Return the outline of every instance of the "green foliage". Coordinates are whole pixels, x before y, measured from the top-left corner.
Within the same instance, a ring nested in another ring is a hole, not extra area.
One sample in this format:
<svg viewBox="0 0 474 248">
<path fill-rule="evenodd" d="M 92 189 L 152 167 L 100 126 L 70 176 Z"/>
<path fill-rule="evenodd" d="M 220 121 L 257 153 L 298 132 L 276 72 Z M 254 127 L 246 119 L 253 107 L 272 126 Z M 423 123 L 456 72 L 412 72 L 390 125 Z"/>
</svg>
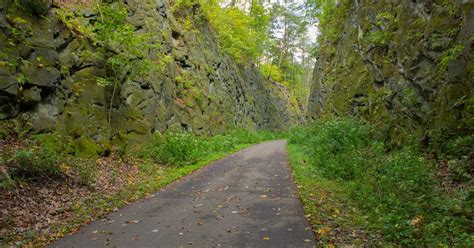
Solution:
<svg viewBox="0 0 474 248">
<path fill-rule="evenodd" d="M 82 38 L 86 37 L 90 37 L 92 39 L 95 35 L 93 32 L 93 27 L 90 25 L 88 20 L 77 12 L 70 11 L 66 9 L 61 8 L 56 10 L 56 13 L 63 24 L 70 30 L 74 32 L 74 33 Z"/>
<path fill-rule="evenodd" d="M 171 10 L 174 14 L 175 13 L 179 10 L 191 9 L 190 8 L 197 2 L 194 0 L 175 0 L 173 4 Z"/>
<path fill-rule="evenodd" d="M 72 181 L 87 184 L 93 183 L 95 179 L 96 169 L 95 159 L 97 158 L 96 144 L 84 138 L 79 139 L 74 142 L 68 138 L 62 137 L 57 134 L 43 134 L 30 137 L 30 139 L 20 141 L 17 137 L 12 139 L 9 135 L 0 145 L 3 149 L 0 149 L 0 188 L 9 188 L 14 186 L 19 182 L 36 181 L 44 179 L 72 179 Z"/>
<path fill-rule="evenodd" d="M 460 157 L 468 155 L 474 152 L 474 135 L 467 135 L 469 136 L 464 136 L 458 137 L 447 142 L 446 145 L 446 154 L 450 154 L 452 156 L 456 157 Z"/>
<path fill-rule="evenodd" d="M 472 234 L 468 228 L 469 198 L 465 195 L 455 198 L 446 196 L 437 190 L 433 175 L 434 169 L 424 158 L 416 146 L 407 144 L 404 148 L 386 152 L 386 146 L 383 141 L 374 136 L 372 128 L 365 123 L 346 119 L 328 121 L 323 123 L 315 123 L 306 127 L 295 127 L 289 133 L 289 142 L 299 146 L 310 159 L 313 177 L 319 176 L 334 180 L 336 184 L 346 189 L 348 196 L 367 216 L 367 228 L 374 231 L 381 231 L 386 240 L 402 246 L 410 246 L 424 244 L 428 246 L 446 245 L 473 246 Z M 460 140 L 458 144 L 463 144 L 470 140 Z"/>
<path fill-rule="evenodd" d="M 59 158 L 57 154 L 49 148 L 44 147 L 32 146 L 34 147 L 24 148 L 19 150 L 14 153 L 12 157 L 5 161 L 6 163 L 10 164 L 9 174 L 13 179 L 18 178 L 30 179 L 47 178 L 53 178 L 58 177 L 62 175 L 59 165 Z"/>
<path fill-rule="evenodd" d="M 346 17 L 348 14 L 348 9 L 350 1 L 345 0 L 340 2 L 338 7 L 335 1 L 329 0 L 308 0 L 307 6 L 312 10 L 308 11 L 319 20 L 319 30 L 321 33 L 318 37 L 319 44 L 323 44 L 325 40 L 329 43 L 337 41 Z"/>
<path fill-rule="evenodd" d="M 218 37 L 219 44 L 225 53 L 229 55 L 238 62 L 243 63 L 258 58 L 262 54 L 264 42 L 267 38 L 269 23 L 269 17 L 262 5 L 255 2 L 248 13 L 236 7 L 221 8 L 219 1 L 213 0 L 178 0 L 174 2 L 171 11 L 180 18 L 185 30 L 190 31 L 192 27 L 191 19 L 197 24 L 205 20 L 209 22 L 216 33 Z M 191 14 L 192 18 L 186 16 Z"/>
<path fill-rule="evenodd" d="M 107 59 L 106 63 L 115 80 L 122 78 L 127 74 L 130 74 L 132 78 L 138 76 L 142 76 L 151 71 L 153 63 L 147 56 L 148 52 L 151 50 L 155 51 L 160 46 L 152 44 L 151 39 L 153 34 L 139 34 L 135 33 L 135 28 L 131 25 L 126 23 L 128 12 L 123 4 L 114 3 L 101 5 L 98 9 L 99 16 L 93 27 L 93 31 L 95 34 L 95 40 L 97 44 L 105 49 L 104 53 Z"/>
<path fill-rule="evenodd" d="M 221 153 L 226 153 L 232 151 L 241 145 L 258 143 L 265 140 L 274 139 L 275 135 L 269 131 L 254 132 L 241 129 L 234 129 L 226 134 L 222 134 L 209 137 L 197 136 L 190 132 L 180 130 L 178 131 L 168 131 L 164 134 L 159 133 L 155 135 L 154 140 L 150 146 L 144 149 L 143 156 L 150 157 L 157 163 L 173 166 L 183 166 L 196 163 L 207 159 Z"/>
<path fill-rule="evenodd" d="M 218 12 L 211 16 L 210 22 L 216 30 L 220 44 L 225 52 L 238 61 L 243 63 L 247 57 L 255 57 L 256 49 L 253 45 L 252 36 L 246 34 L 251 22 L 242 11 L 236 8 L 231 8 L 220 13 Z"/>
<path fill-rule="evenodd" d="M 368 43 L 375 46 L 387 46 L 389 43 L 391 39 L 391 34 L 388 32 L 380 30 L 376 30 L 378 31 L 373 31 L 368 33 L 368 34 L 365 38 Z"/>
<path fill-rule="evenodd" d="M 139 77 L 143 77 L 154 71 L 162 71 L 163 61 L 153 61 L 149 58 L 148 53 L 159 53 L 159 44 L 154 43 L 154 33 L 145 33 L 147 34 L 136 33 L 133 25 L 127 23 L 126 20 L 128 13 L 124 3 L 112 1 L 111 3 L 101 3 L 95 10 L 98 14 L 97 18 L 94 22 L 90 22 L 75 12 L 70 11 L 66 9 L 61 9 L 57 11 L 59 17 L 65 25 L 77 35 L 82 37 L 86 37 L 97 46 L 97 54 L 87 54 L 87 56 L 92 56 L 105 59 L 107 74 L 107 78 L 96 78 L 97 84 L 104 87 L 109 85 L 113 85 L 113 89 L 109 109 L 109 123 L 111 122 L 112 106 L 117 89 L 121 83 L 127 79 L 135 79 Z"/>
<path fill-rule="evenodd" d="M 468 156 L 474 149 L 474 135 L 457 136 L 455 131 L 451 130 L 451 131 L 446 128 L 438 128 L 429 130 L 427 134 L 428 145 L 428 149 L 432 152 L 437 154 L 441 158 L 459 158 L 463 156 Z"/>
<path fill-rule="evenodd" d="M 442 72 L 446 71 L 446 68 L 447 70 L 449 64 L 456 59 L 461 55 L 463 50 L 464 50 L 464 45 L 460 44 L 459 44 L 447 50 L 443 55 L 439 64 L 439 71 Z"/>
<path fill-rule="evenodd" d="M 148 151 L 156 162 L 161 164 L 170 165 L 182 166 L 193 163 L 197 162 L 198 158 L 202 154 L 203 140 L 198 139 L 193 133 L 182 131 L 170 131 L 164 134 L 159 134 L 155 135 L 153 143 L 149 151 Z"/>
<path fill-rule="evenodd" d="M 290 86 L 288 82 L 283 80 L 282 74 L 280 70 L 277 65 L 268 64 L 264 63 L 266 64 L 261 64 L 259 67 L 259 69 L 263 77 L 267 78 L 268 77 L 273 80 L 282 84 L 286 86 Z"/>
<path fill-rule="evenodd" d="M 446 175 L 449 180 L 458 183 L 460 182 L 465 183 L 472 183 L 474 173 L 471 160 L 474 156 L 474 135 L 455 136 L 455 132 L 444 129 L 431 129 L 427 135 L 429 151 L 437 156 L 439 160 L 444 160 L 447 168 Z"/>
<path fill-rule="evenodd" d="M 394 17 L 391 13 L 387 12 L 380 12 L 376 17 L 377 22 L 375 23 L 379 26 L 382 26 L 386 23 L 384 22 L 389 22 L 393 20 L 394 18 Z"/>
<path fill-rule="evenodd" d="M 238 62 L 243 63 L 249 60 L 254 60 L 259 57 L 262 53 L 264 41 L 267 39 L 269 19 L 262 5 L 255 3 L 249 14 L 236 7 L 221 8 L 216 1 L 208 1 L 202 4 L 205 15 L 218 36 L 219 43 L 224 52 L 228 54 Z"/>
<path fill-rule="evenodd" d="M 13 3 L 13 7 L 35 16 L 40 17 L 44 16 L 47 14 L 48 8 L 47 0 L 12 0 L 11 2 Z"/>
<path fill-rule="evenodd" d="M 361 212 L 357 210 L 357 206 L 353 202 L 349 201 L 346 195 L 346 189 L 336 181 L 330 178 L 315 174 L 309 162 L 309 156 L 302 150 L 302 146 L 290 143 L 288 146 L 288 156 L 295 180 L 298 186 L 298 192 L 304 206 L 305 213 L 316 234 L 316 247 L 325 247 L 329 244 L 334 243 L 336 247 L 353 245 L 357 247 L 385 247 L 382 240 L 371 238 L 370 235 L 364 235 L 365 231 L 360 224 L 364 219 Z M 344 233 L 352 233 L 352 235 L 344 237 Z M 361 245 L 361 240 L 365 241 Z"/>
<path fill-rule="evenodd" d="M 313 135 L 309 137 L 302 137 L 301 134 L 296 134 L 297 137 L 306 139 L 310 138 L 313 145 L 308 145 L 308 152 L 314 156 L 316 167 L 320 172 L 326 176 L 340 178 L 344 180 L 349 179 L 353 179 L 364 171 L 358 171 L 365 168 L 361 168 L 363 161 L 354 161 L 353 159 L 361 156 L 362 148 L 366 146 L 367 140 L 365 137 L 370 133 L 368 127 L 364 125 L 356 125 L 351 121 L 331 121 L 324 124 L 324 126 L 314 126 L 311 131 Z M 316 145 L 317 144 L 325 144 L 324 146 Z M 294 138 L 290 138 L 291 143 Z"/>
</svg>

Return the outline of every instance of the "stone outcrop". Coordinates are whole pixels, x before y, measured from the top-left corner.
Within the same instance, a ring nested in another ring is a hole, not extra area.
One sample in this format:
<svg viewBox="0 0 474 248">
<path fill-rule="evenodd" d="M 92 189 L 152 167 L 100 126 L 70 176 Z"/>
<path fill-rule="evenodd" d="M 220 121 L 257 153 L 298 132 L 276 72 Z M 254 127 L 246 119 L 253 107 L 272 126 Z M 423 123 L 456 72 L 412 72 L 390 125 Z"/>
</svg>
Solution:
<svg viewBox="0 0 474 248">
<path fill-rule="evenodd" d="M 474 58 L 474 4 L 470 1 L 341 1 L 334 12 L 334 16 L 326 27 L 326 34 L 336 33 L 335 37 L 323 37 L 320 47 L 320 51 L 314 71 L 313 86 L 309 102 L 308 117 L 314 119 L 324 115 L 359 116 L 375 124 L 383 134 L 387 134 L 396 144 L 401 144 L 411 134 L 418 134 L 420 138 L 435 129 L 457 135 L 472 133 L 474 104 L 473 98 Z"/>
<path fill-rule="evenodd" d="M 194 25 L 196 30 L 188 30 L 173 14 L 168 3 L 158 0 L 129 0 L 125 2 L 128 13 L 127 22 L 135 27 L 137 33 L 154 33 L 153 42 L 159 43 L 161 52 L 148 55 L 153 60 L 165 60 L 161 73 L 150 73 L 137 79 L 128 79 L 120 84 L 112 102 L 111 124 L 108 123 L 109 106 L 112 99 L 113 86 L 102 87 L 97 82 L 97 78 L 107 76 L 103 58 L 93 56 L 97 46 L 72 27 L 67 27 L 58 14 L 61 7 L 48 4 L 44 16 L 12 10 L 8 0 L 0 0 L 0 121 L 4 133 L 8 128 L 15 127 L 23 132 L 38 133 L 58 132 L 74 139 L 100 142 L 110 140 L 146 141 L 154 132 L 174 128 L 189 129 L 201 134 L 208 134 L 222 132 L 231 128 L 268 129 L 280 129 L 298 121 L 298 108 L 291 104 L 288 93 L 262 78 L 253 65 L 239 65 L 221 52 L 215 36 L 206 21 Z M 79 8 L 70 10 L 85 21 L 93 23 L 98 16 L 91 9 Z"/>
</svg>

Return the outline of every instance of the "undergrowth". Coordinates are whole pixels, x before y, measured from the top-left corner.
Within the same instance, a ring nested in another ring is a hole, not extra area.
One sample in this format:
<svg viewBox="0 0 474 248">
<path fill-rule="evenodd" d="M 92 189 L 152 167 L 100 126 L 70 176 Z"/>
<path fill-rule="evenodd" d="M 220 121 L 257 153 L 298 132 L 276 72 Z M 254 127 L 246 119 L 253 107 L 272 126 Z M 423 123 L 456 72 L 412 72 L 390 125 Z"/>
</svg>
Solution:
<svg viewBox="0 0 474 248">
<path fill-rule="evenodd" d="M 48 179 L 65 179 L 72 182 L 90 185 L 94 185 L 97 176 L 94 169 L 96 165 L 95 159 L 99 156 L 105 156 L 110 155 L 110 149 L 98 155 L 95 151 L 89 152 L 82 152 L 76 147 L 78 142 L 74 142 L 56 135 L 52 134 L 45 137 L 40 135 L 26 139 L 22 138 L 9 137 L 0 143 L 0 189 L 8 189 L 14 187 L 19 183 Z M 276 138 L 275 134 L 268 131 L 253 132 L 241 129 L 236 129 L 224 134 L 220 134 L 212 136 L 198 136 L 190 132 L 179 130 L 156 134 L 150 145 L 144 147 L 139 155 L 143 160 L 151 159 L 158 168 L 161 164 L 170 167 L 180 167 L 203 162 L 219 154 L 229 153 L 240 147 Z M 90 142 L 82 145 L 89 147 L 98 145 Z M 135 155 L 125 153 L 120 156 L 131 157 Z"/>
<path fill-rule="evenodd" d="M 58 194 L 54 193 L 46 194 L 39 197 L 22 195 L 23 200 L 41 205 L 45 199 L 56 201 L 56 205 L 47 206 L 49 210 L 62 211 L 59 216 L 37 212 L 42 210 L 28 209 L 25 214 L 32 225 L 24 230 L 16 230 L 21 218 L 13 214 L 16 204 L 4 202 L 0 204 L 7 216 L 13 216 L 11 221 L 5 220 L 0 221 L 1 232 L 0 243 L 29 247 L 41 246 L 68 233 L 75 231 L 84 224 L 122 206 L 151 194 L 166 185 L 218 159 L 258 142 L 276 138 L 275 134 L 268 132 L 253 132 L 240 129 L 236 129 L 225 134 L 221 134 L 210 137 L 194 135 L 190 132 L 180 131 L 170 131 L 157 135 L 152 143 L 142 151 L 141 158 L 133 151 L 122 154 L 115 148 L 107 148 L 113 151 L 94 154 L 79 153 L 68 145 L 65 138 L 43 137 L 20 137 L 16 134 L 0 142 L 0 189 L 1 197 L 17 194 L 25 189 L 48 192 L 64 192 Z M 46 225 L 37 215 L 55 219 Z M 25 235 L 32 232 L 36 235 Z"/>
<path fill-rule="evenodd" d="M 151 145 L 144 149 L 142 156 L 151 158 L 157 163 L 167 165 L 182 166 L 194 163 L 199 162 L 218 153 L 227 152 L 231 151 L 240 145 L 257 143 L 265 140 L 274 139 L 276 136 L 272 133 L 267 131 L 255 132 L 240 129 L 236 129 L 225 134 L 221 134 L 210 137 L 201 136 L 197 136 L 191 132 L 181 130 L 175 131 L 168 131 L 164 133 L 157 133 Z"/>
<path fill-rule="evenodd" d="M 371 126 L 362 122 L 344 119 L 311 124 L 310 126 L 293 128 L 289 133 L 289 143 L 296 146 L 308 157 L 310 170 L 300 181 L 313 177 L 320 177 L 332 181 L 336 188 L 342 188 L 345 195 L 362 213 L 365 219 L 364 228 L 375 233 L 379 231 L 386 241 L 400 246 L 415 246 L 423 244 L 427 246 L 449 246 L 470 247 L 474 246 L 474 237 L 472 227 L 472 187 L 458 187 L 448 194 L 439 189 L 439 183 L 436 179 L 437 169 L 434 162 L 426 159 L 422 151 L 415 143 L 406 145 L 402 148 L 388 147 L 381 138 L 377 137 Z M 302 166 L 297 163 L 292 166 Z M 457 142 L 463 144 L 465 140 Z"/>
</svg>

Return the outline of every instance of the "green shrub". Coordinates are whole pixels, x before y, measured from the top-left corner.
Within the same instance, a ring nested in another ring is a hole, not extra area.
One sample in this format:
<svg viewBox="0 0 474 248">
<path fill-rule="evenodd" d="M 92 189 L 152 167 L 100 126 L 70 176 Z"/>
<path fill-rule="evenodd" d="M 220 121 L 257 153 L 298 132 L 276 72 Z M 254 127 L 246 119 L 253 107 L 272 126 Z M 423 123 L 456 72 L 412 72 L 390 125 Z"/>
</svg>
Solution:
<svg viewBox="0 0 474 248">
<path fill-rule="evenodd" d="M 44 16 L 48 13 L 49 6 L 45 0 L 14 0 L 11 2 L 13 2 L 16 8 L 20 9 L 38 17 Z"/>
<path fill-rule="evenodd" d="M 470 155 L 474 152 L 474 135 L 467 135 L 469 136 L 464 136 L 455 138 L 447 142 L 446 143 L 446 153 L 452 156 L 459 158 Z"/>
<path fill-rule="evenodd" d="M 208 142 L 208 151 L 209 153 L 213 153 L 228 152 L 233 150 L 236 146 L 236 140 L 229 137 L 229 135 L 216 135 L 212 137 L 211 137 Z"/>
<path fill-rule="evenodd" d="M 36 147 L 24 148 L 16 152 L 13 157 L 13 160 L 10 161 L 11 167 L 11 171 L 9 171 L 11 177 L 14 178 L 18 177 L 30 179 L 31 178 L 38 178 L 49 177 L 53 178 L 58 177 L 62 175 L 59 165 L 59 158 L 57 154 L 50 149 L 45 147 Z"/>
<path fill-rule="evenodd" d="M 376 46 L 388 46 L 389 43 L 392 38 L 391 34 L 389 32 L 380 30 L 375 30 L 377 31 L 372 31 L 367 34 L 365 38 L 368 43 L 368 44 Z"/>
<path fill-rule="evenodd" d="M 436 189 L 436 183 L 434 179 L 434 167 L 426 160 L 417 145 L 407 144 L 404 148 L 388 151 L 387 147 L 383 141 L 374 136 L 374 131 L 368 124 L 348 119 L 340 119 L 311 124 L 307 127 L 297 127 L 290 130 L 288 134 L 289 142 L 300 146 L 309 157 L 311 163 L 313 175 L 323 177 L 333 181 L 347 190 L 348 197 L 367 215 L 367 228 L 373 231 L 381 232 L 386 240 L 395 244 L 403 246 L 414 246 L 422 244 L 429 246 L 437 246 L 443 244 L 453 244 L 465 247 L 473 245 L 472 233 L 469 229 L 468 217 L 472 211 L 472 207 L 468 207 L 470 200 L 469 196 L 457 197 L 449 197 L 444 195 Z M 464 137 L 442 146 L 460 150 L 469 146 L 470 138 Z"/>
<path fill-rule="evenodd" d="M 439 71 L 442 72 L 446 71 L 450 63 L 455 60 L 461 55 L 462 55 L 464 48 L 465 48 L 463 44 L 459 44 L 447 50 L 446 49 L 439 63 Z"/>
<path fill-rule="evenodd" d="M 151 157 L 158 163 L 168 165 L 183 166 L 197 162 L 200 156 L 203 155 L 203 148 L 208 145 L 202 139 L 198 139 L 193 133 L 184 131 L 169 131 L 163 134 L 159 134 L 155 135 L 153 143 L 148 152 Z"/>
<path fill-rule="evenodd" d="M 6 172 L 2 172 L 2 174 L 0 174 L 0 189 L 8 189 L 12 188 L 15 184 L 15 182 Z"/>
<path fill-rule="evenodd" d="M 190 132 L 182 131 L 168 131 L 162 134 L 157 134 L 154 138 L 154 140 L 150 146 L 144 149 L 142 156 L 153 158 L 156 163 L 168 165 L 183 166 L 202 161 L 219 153 L 227 153 L 232 151 L 241 145 L 254 144 L 262 141 L 276 138 L 275 134 L 269 131 L 250 131 L 243 129 L 234 129 L 225 134 L 219 134 L 211 137 L 197 136 Z"/>
</svg>

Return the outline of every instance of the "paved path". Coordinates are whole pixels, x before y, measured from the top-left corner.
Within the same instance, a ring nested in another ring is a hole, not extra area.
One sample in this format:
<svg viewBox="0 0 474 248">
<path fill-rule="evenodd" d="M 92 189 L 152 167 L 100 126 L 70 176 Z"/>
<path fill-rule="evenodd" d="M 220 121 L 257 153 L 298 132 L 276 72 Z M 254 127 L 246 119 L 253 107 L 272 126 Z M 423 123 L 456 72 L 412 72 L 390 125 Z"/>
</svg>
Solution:
<svg viewBox="0 0 474 248">
<path fill-rule="evenodd" d="M 302 206 L 297 197 L 295 184 L 292 182 L 286 154 L 286 141 L 274 141 L 256 145 L 229 156 L 170 185 L 149 198 L 130 204 L 100 220 L 85 227 L 75 234 L 54 242 L 50 247 L 130 247 L 134 248 L 149 247 L 313 247 L 315 243 L 314 236 L 307 226 Z"/>
</svg>

